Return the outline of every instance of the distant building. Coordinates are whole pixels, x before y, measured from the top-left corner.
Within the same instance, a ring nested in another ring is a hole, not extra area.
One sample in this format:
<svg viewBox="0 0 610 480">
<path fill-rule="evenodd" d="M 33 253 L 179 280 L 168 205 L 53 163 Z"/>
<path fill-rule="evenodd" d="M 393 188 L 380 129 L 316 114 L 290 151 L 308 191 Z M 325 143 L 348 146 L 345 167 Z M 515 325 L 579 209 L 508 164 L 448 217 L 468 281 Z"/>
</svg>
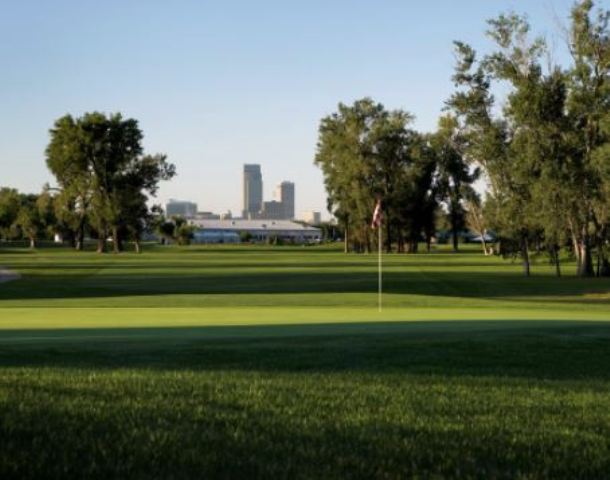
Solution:
<svg viewBox="0 0 610 480">
<path fill-rule="evenodd" d="M 285 214 L 285 205 L 281 202 L 275 200 L 263 202 L 263 208 L 259 216 L 263 219 L 273 219 L 277 220 L 286 219 Z"/>
<path fill-rule="evenodd" d="M 237 219 L 233 220 L 193 220 L 189 223 L 195 227 L 194 240 L 197 243 L 238 243 L 242 233 L 248 233 L 256 241 L 264 241 L 271 237 L 276 237 L 286 241 L 298 243 L 311 243 L 320 241 L 322 233 L 320 229 L 285 220 L 252 220 Z"/>
<path fill-rule="evenodd" d="M 260 165 L 256 164 L 245 164 L 243 171 L 243 210 L 242 214 L 245 219 L 257 217 L 261 211 L 263 206 L 263 192 L 262 177 Z"/>
<path fill-rule="evenodd" d="M 216 219 L 218 220 L 222 217 L 218 214 L 216 214 L 212 212 L 206 212 L 208 211 L 204 212 L 198 212 L 195 216 L 196 219 L 201 219 L 201 220 L 205 219 L 212 220 Z"/>
<path fill-rule="evenodd" d="M 186 218 L 194 218 L 197 213 L 197 204 L 192 202 L 170 199 L 166 206 L 166 216 L 169 217 L 180 216 Z"/>
<path fill-rule="evenodd" d="M 282 216 L 279 218 L 288 219 L 295 219 L 295 183 L 287 181 L 282 181 L 276 188 L 276 200 L 282 204 L 283 212 Z"/>
<path fill-rule="evenodd" d="M 321 212 L 317 211 L 305 211 L 302 216 L 302 220 L 306 223 L 312 225 L 319 225 L 321 222 Z"/>
<path fill-rule="evenodd" d="M 220 215 L 220 219 L 223 220 L 231 220 L 233 217 L 232 213 L 229 209 L 228 211 Z"/>
</svg>

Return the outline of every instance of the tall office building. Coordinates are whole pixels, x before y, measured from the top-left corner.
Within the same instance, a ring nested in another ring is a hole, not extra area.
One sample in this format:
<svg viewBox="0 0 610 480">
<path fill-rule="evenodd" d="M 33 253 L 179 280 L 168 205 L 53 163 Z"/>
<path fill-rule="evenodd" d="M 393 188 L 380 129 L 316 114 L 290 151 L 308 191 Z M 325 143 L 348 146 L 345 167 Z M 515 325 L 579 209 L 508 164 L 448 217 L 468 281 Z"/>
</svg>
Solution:
<svg viewBox="0 0 610 480">
<path fill-rule="evenodd" d="M 287 181 L 282 181 L 276 188 L 276 200 L 282 203 L 283 211 L 283 219 L 295 219 L 295 183 Z"/>
<path fill-rule="evenodd" d="M 259 214 L 262 208 L 263 194 L 262 177 L 260 165 L 256 164 L 245 164 L 243 172 L 243 218 L 256 218 Z"/>
</svg>

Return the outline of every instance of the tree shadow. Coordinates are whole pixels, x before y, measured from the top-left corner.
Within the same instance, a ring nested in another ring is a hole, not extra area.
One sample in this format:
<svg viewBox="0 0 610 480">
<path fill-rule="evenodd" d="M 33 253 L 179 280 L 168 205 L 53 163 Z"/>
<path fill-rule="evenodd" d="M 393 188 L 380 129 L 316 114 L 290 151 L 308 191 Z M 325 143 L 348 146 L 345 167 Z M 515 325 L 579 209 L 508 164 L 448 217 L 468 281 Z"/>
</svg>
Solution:
<svg viewBox="0 0 610 480">
<path fill-rule="evenodd" d="M 0 333 L 0 367 L 133 368 L 164 370 L 287 372 L 355 372 L 375 374 L 401 374 L 502 377 L 571 380 L 610 380 L 610 324 L 602 322 L 536 321 L 490 321 L 415 322 L 270 326 L 89 329 L 36 330 L 5 330 Z"/>
<path fill-rule="evenodd" d="M 277 265 L 277 270 L 261 272 L 257 268 L 247 269 L 242 267 L 237 269 L 224 269 L 220 265 L 216 271 L 169 271 L 181 267 L 168 266 L 160 271 L 133 270 L 95 275 L 79 273 L 53 274 L 47 276 L 25 275 L 21 280 L 0 286 L 0 300 L 57 299 L 168 295 L 298 294 L 307 293 L 371 293 L 377 290 L 377 274 L 373 271 L 314 271 L 284 269 Z M 610 279 L 557 278 L 550 276 L 541 276 L 526 278 L 511 272 L 488 271 L 484 272 L 454 271 L 389 271 L 384 274 L 384 292 L 395 294 L 473 298 L 544 297 L 548 300 L 558 300 L 577 303 L 584 300 L 577 297 L 589 294 L 597 295 L 596 303 L 610 303 Z M 113 272 L 104 266 L 103 270 Z M 96 271 L 103 267 L 91 268 Z"/>
</svg>

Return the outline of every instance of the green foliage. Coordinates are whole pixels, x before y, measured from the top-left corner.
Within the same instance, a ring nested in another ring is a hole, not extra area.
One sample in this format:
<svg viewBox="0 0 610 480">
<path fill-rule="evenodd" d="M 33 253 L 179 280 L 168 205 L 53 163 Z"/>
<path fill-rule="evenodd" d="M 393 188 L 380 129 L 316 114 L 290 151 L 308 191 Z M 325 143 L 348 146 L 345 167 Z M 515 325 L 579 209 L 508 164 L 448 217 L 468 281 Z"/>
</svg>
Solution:
<svg viewBox="0 0 610 480">
<path fill-rule="evenodd" d="M 19 193 L 15 189 L 5 188 L 0 188 L 0 235 L 5 239 L 11 236 L 11 230 L 16 220 L 19 213 L 20 203 Z"/>
<path fill-rule="evenodd" d="M 252 235 L 247 231 L 241 231 L 239 234 L 240 242 L 243 243 L 250 243 L 252 240 Z"/>
<path fill-rule="evenodd" d="M 376 198 L 382 198 L 387 246 L 389 251 L 394 237 L 397 241 L 400 250 L 404 249 L 405 240 L 415 249 L 423 230 L 431 215 L 430 210 L 419 208 L 428 201 L 434 168 L 434 160 L 422 136 L 407 127 L 413 119 L 410 114 L 400 110 L 388 111 L 380 104 L 366 98 L 355 102 L 351 107 L 340 103 L 337 112 L 321 120 L 315 164 L 322 169 L 328 197 L 329 208 L 342 224 L 345 232 L 346 245 L 357 251 L 370 251 L 375 240 L 370 228 Z"/>
<path fill-rule="evenodd" d="M 142 140 L 143 135 L 135 119 L 124 119 L 120 114 L 106 115 L 94 111 L 76 119 L 67 115 L 57 120 L 51 132 L 51 140 L 46 150 L 47 165 L 56 178 L 61 190 L 58 200 L 58 217 L 77 239 L 77 248 L 81 248 L 87 226 L 91 228 L 99 239 L 98 251 L 104 251 L 106 237 L 111 231 L 115 252 L 121 249 L 124 231 L 138 244 L 150 214 L 146 203 L 149 197 L 155 195 L 160 181 L 171 179 L 175 174 L 175 167 L 167 162 L 165 155 L 148 156 L 143 154 Z"/>
<path fill-rule="evenodd" d="M 574 62 L 567 68 L 543 67 L 541 60 L 547 49 L 542 39 L 529 39 L 530 27 L 525 18 L 514 14 L 501 16 L 489 22 L 489 35 L 498 48 L 478 62 L 473 48 L 456 42 L 458 58 L 454 80 L 458 89 L 448 103 L 460 121 L 460 129 L 465 135 L 467 156 L 483 168 L 491 185 L 485 212 L 489 225 L 499 233 L 504 245 L 516 245 L 524 261 L 525 272 L 529 274 L 529 250 L 532 243 L 545 243 L 559 271 L 559 249 L 570 239 L 580 276 L 593 275 L 592 248 L 596 244 L 598 256 L 598 275 L 604 272 L 603 265 L 608 265 L 606 246 L 608 242 L 608 196 L 604 194 L 610 160 L 607 148 L 610 138 L 604 126 L 610 124 L 610 11 L 600 11 L 596 18 L 591 18 L 594 4 L 590 1 L 579 1 L 573 9 L 570 42 Z M 494 82 L 505 82 L 510 88 L 501 116 L 494 117 L 494 99 L 490 92 Z"/>
<path fill-rule="evenodd" d="M 176 230 L 175 234 L 177 243 L 180 245 L 189 245 L 194 237 L 195 226 L 194 226 L 183 223 L 178 226 L 178 223 L 176 226 Z"/>
<path fill-rule="evenodd" d="M 449 114 L 440 119 L 437 132 L 429 139 L 435 155 L 437 168 L 435 182 L 435 190 L 440 199 L 446 206 L 448 222 L 451 230 L 454 251 L 458 251 L 458 242 L 459 234 L 466 226 L 466 212 L 464 202 L 465 198 L 473 195 L 472 184 L 479 178 L 479 170 L 475 169 L 471 172 L 463 152 L 466 152 L 465 139 L 460 133 L 457 119 Z"/>
</svg>

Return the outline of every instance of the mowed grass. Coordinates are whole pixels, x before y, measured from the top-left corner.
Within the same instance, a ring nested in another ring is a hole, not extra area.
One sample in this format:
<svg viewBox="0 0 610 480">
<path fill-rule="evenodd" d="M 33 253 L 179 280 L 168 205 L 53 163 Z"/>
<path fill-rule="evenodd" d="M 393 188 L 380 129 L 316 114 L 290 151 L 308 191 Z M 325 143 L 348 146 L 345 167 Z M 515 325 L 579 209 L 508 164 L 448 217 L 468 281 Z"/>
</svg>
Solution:
<svg viewBox="0 0 610 480">
<path fill-rule="evenodd" d="M 610 281 L 604 279 L 555 278 L 543 257 L 538 259 L 533 278 L 522 278 L 518 263 L 483 256 L 473 248 L 456 255 L 440 250 L 432 254 L 385 257 L 384 312 L 376 311 L 376 256 L 347 256 L 329 247 L 223 247 L 151 248 L 144 254 L 99 255 L 57 249 L 0 251 L 0 264 L 22 273 L 22 280 L 0 285 L 0 478 L 607 478 L 610 471 Z"/>
</svg>

